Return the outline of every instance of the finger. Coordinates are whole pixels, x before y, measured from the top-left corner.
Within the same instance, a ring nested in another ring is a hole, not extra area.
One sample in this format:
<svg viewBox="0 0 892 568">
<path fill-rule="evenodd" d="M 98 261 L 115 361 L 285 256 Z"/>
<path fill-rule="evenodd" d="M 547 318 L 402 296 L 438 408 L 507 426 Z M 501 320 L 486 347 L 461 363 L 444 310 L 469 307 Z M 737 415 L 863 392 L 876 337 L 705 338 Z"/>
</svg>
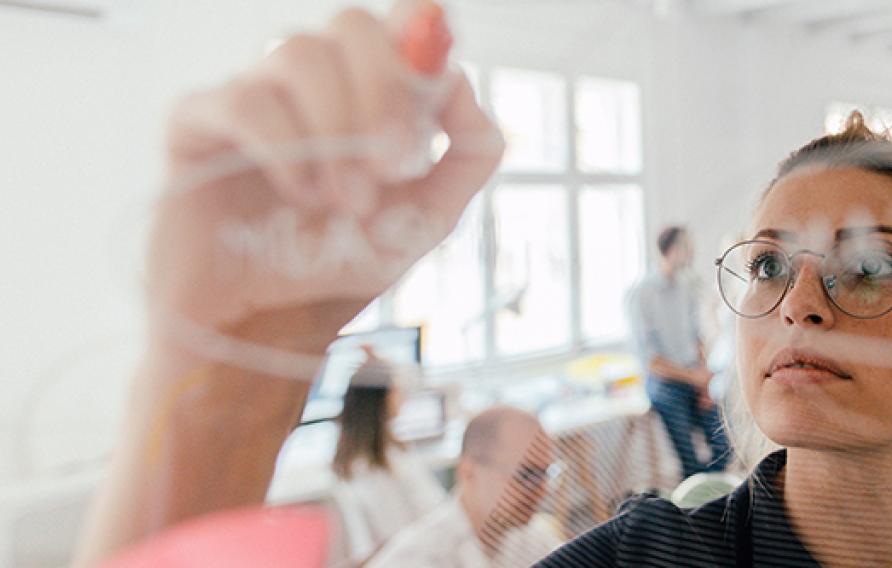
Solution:
<svg viewBox="0 0 892 568">
<path fill-rule="evenodd" d="M 350 80 L 359 96 L 355 107 L 369 136 L 385 138 L 385 142 L 377 148 L 372 160 L 374 179 L 392 179 L 406 148 L 417 145 L 417 131 L 415 127 L 419 118 L 419 110 L 425 94 L 417 88 L 419 79 L 402 57 L 397 48 L 397 39 L 386 24 L 363 10 L 353 9 L 341 13 L 332 21 L 326 33 L 338 43 L 341 47 Z"/>
<path fill-rule="evenodd" d="M 392 33 L 398 40 L 401 55 L 414 71 L 424 76 L 433 78 L 439 76 L 446 68 L 449 52 L 452 46 L 453 40 L 443 9 L 439 4 L 431 0 L 402 0 L 395 4 L 387 20 Z"/>
<path fill-rule="evenodd" d="M 386 17 L 385 22 L 393 37 L 398 37 L 413 21 L 417 19 L 419 14 L 425 14 L 442 9 L 435 0 L 397 0 L 392 4 L 391 8 Z"/>
<path fill-rule="evenodd" d="M 456 71 L 455 85 L 451 94 L 446 100 L 439 117 L 440 124 L 451 141 L 450 147 L 440 161 L 425 178 L 408 184 L 403 191 L 417 195 L 417 201 L 423 210 L 432 212 L 451 229 L 457 222 L 468 203 L 487 181 L 498 166 L 505 147 L 503 137 L 495 124 L 479 106 L 469 82 L 464 75 Z"/>
<path fill-rule="evenodd" d="M 314 207 L 319 206 L 319 200 L 313 188 L 316 183 L 311 163 L 292 159 L 295 150 L 299 150 L 308 130 L 297 108 L 290 104 L 287 95 L 280 84 L 266 78 L 244 75 L 213 91 L 187 100 L 174 112 L 174 130 L 176 139 L 171 144 L 172 151 L 189 163 L 202 165 L 211 165 L 219 169 L 218 175 L 246 173 L 253 165 L 277 191 L 299 204 Z M 246 163 L 239 163 L 237 156 L 243 157 Z"/>
<path fill-rule="evenodd" d="M 360 97 L 355 84 L 350 78 L 340 45 L 328 37 L 301 35 L 290 38 L 265 60 L 261 72 L 267 74 L 283 85 L 290 104 L 297 108 L 306 121 L 308 141 L 318 150 L 313 154 L 314 170 L 318 175 L 322 197 L 329 205 L 344 206 L 347 201 L 347 187 L 356 176 L 352 172 L 361 172 L 368 167 L 366 158 L 363 154 L 362 137 L 368 133 L 362 113 L 356 111 Z"/>
</svg>

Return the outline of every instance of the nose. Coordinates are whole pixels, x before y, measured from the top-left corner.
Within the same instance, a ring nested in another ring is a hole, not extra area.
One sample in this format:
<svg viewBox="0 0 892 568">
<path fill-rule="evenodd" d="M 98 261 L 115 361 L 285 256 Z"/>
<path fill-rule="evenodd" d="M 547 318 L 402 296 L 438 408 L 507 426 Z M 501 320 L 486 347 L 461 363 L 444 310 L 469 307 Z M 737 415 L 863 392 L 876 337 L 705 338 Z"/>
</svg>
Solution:
<svg viewBox="0 0 892 568">
<path fill-rule="evenodd" d="M 813 328 L 831 328 L 835 323 L 835 317 L 833 309 L 824 291 L 819 268 L 820 263 L 818 259 L 803 260 L 797 270 L 793 281 L 780 307 L 780 311 L 785 325 L 792 326 L 805 326 Z"/>
</svg>

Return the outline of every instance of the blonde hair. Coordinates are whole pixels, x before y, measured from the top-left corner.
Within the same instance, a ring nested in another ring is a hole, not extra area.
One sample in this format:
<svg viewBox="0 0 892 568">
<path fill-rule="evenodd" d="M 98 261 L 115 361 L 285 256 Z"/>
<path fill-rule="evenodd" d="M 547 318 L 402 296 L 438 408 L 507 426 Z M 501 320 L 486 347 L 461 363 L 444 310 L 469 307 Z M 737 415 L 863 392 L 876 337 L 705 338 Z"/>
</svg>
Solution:
<svg viewBox="0 0 892 568">
<path fill-rule="evenodd" d="M 853 167 L 892 177 L 892 136 L 889 129 L 879 132 L 872 130 L 866 123 L 863 114 L 856 110 L 848 116 L 841 132 L 820 137 L 801 147 L 779 164 L 776 175 L 764 193 L 762 199 L 773 190 L 780 180 L 797 170 L 810 166 L 821 166 L 831 168 Z M 746 469 L 751 469 L 768 454 L 781 448 L 760 431 L 747 406 L 738 373 L 734 373 L 733 385 L 729 385 L 727 398 L 724 405 L 723 414 L 727 434 L 736 458 Z"/>
</svg>

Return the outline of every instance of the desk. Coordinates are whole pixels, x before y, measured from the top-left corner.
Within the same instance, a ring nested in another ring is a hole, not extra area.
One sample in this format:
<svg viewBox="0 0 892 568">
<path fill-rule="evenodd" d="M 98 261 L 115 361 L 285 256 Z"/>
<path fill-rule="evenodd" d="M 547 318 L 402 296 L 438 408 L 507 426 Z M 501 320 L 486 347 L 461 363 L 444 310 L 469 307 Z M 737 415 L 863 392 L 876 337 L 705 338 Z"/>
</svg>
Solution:
<svg viewBox="0 0 892 568">
<path fill-rule="evenodd" d="M 629 495 L 647 490 L 671 491 L 680 481 L 680 465 L 662 422 L 657 415 L 649 411 L 649 403 L 643 393 L 624 397 L 584 401 L 565 407 L 557 407 L 543 413 L 542 420 L 555 440 L 558 455 L 565 469 L 541 507 L 555 516 L 566 537 L 570 538 L 610 518 L 620 503 Z M 580 422 L 577 417 L 586 415 L 596 418 Z"/>
<path fill-rule="evenodd" d="M 557 456 L 565 468 L 554 489 L 542 504 L 543 509 L 556 517 L 568 538 L 610 517 L 619 503 L 627 494 L 648 489 L 672 490 L 680 480 L 679 465 L 660 419 L 649 411 L 649 404 L 643 392 L 631 389 L 625 395 L 610 397 L 599 396 L 564 402 L 545 409 L 539 416 L 544 427 L 556 442 Z M 300 428 L 283 447 L 267 499 L 272 504 L 326 500 L 336 479 L 329 467 L 337 438 L 337 426 L 331 422 Z M 453 468 L 458 461 L 464 421 L 453 421 L 448 425 L 445 436 L 436 442 L 416 444 L 413 448 L 435 472 Z"/>
</svg>

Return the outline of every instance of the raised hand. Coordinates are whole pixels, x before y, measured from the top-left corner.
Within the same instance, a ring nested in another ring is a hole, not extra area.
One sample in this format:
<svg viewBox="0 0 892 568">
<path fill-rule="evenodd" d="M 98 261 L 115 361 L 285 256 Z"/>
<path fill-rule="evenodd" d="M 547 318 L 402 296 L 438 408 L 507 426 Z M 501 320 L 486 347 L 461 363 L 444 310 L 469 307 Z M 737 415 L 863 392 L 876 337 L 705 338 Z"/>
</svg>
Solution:
<svg viewBox="0 0 892 568">
<path fill-rule="evenodd" d="M 173 315 L 212 329 L 228 330 L 261 314 L 283 313 L 303 305 L 352 305 L 354 310 L 332 310 L 330 322 L 324 312 L 314 314 L 328 334 L 384 290 L 451 231 L 471 197 L 482 187 L 499 161 L 503 145 L 497 129 L 479 107 L 465 77 L 445 67 L 448 31 L 437 6 L 428 2 L 401 2 L 385 22 L 355 8 L 339 14 L 322 34 L 291 37 L 258 65 L 218 88 L 190 96 L 174 111 L 169 131 L 169 188 L 160 205 L 153 233 L 148 274 L 149 296 L 159 323 Z M 452 145 L 440 162 L 420 177 L 408 178 L 406 163 L 416 162 L 432 124 L 451 136 Z M 436 35 L 432 48 L 418 47 L 418 30 Z M 422 70 L 423 75 L 407 63 L 407 49 Z M 401 31 L 409 26 L 411 33 L 400 42 Z M 444 58 L 438 68 L 435 60 L 439 53 Z"/>
</svg>

